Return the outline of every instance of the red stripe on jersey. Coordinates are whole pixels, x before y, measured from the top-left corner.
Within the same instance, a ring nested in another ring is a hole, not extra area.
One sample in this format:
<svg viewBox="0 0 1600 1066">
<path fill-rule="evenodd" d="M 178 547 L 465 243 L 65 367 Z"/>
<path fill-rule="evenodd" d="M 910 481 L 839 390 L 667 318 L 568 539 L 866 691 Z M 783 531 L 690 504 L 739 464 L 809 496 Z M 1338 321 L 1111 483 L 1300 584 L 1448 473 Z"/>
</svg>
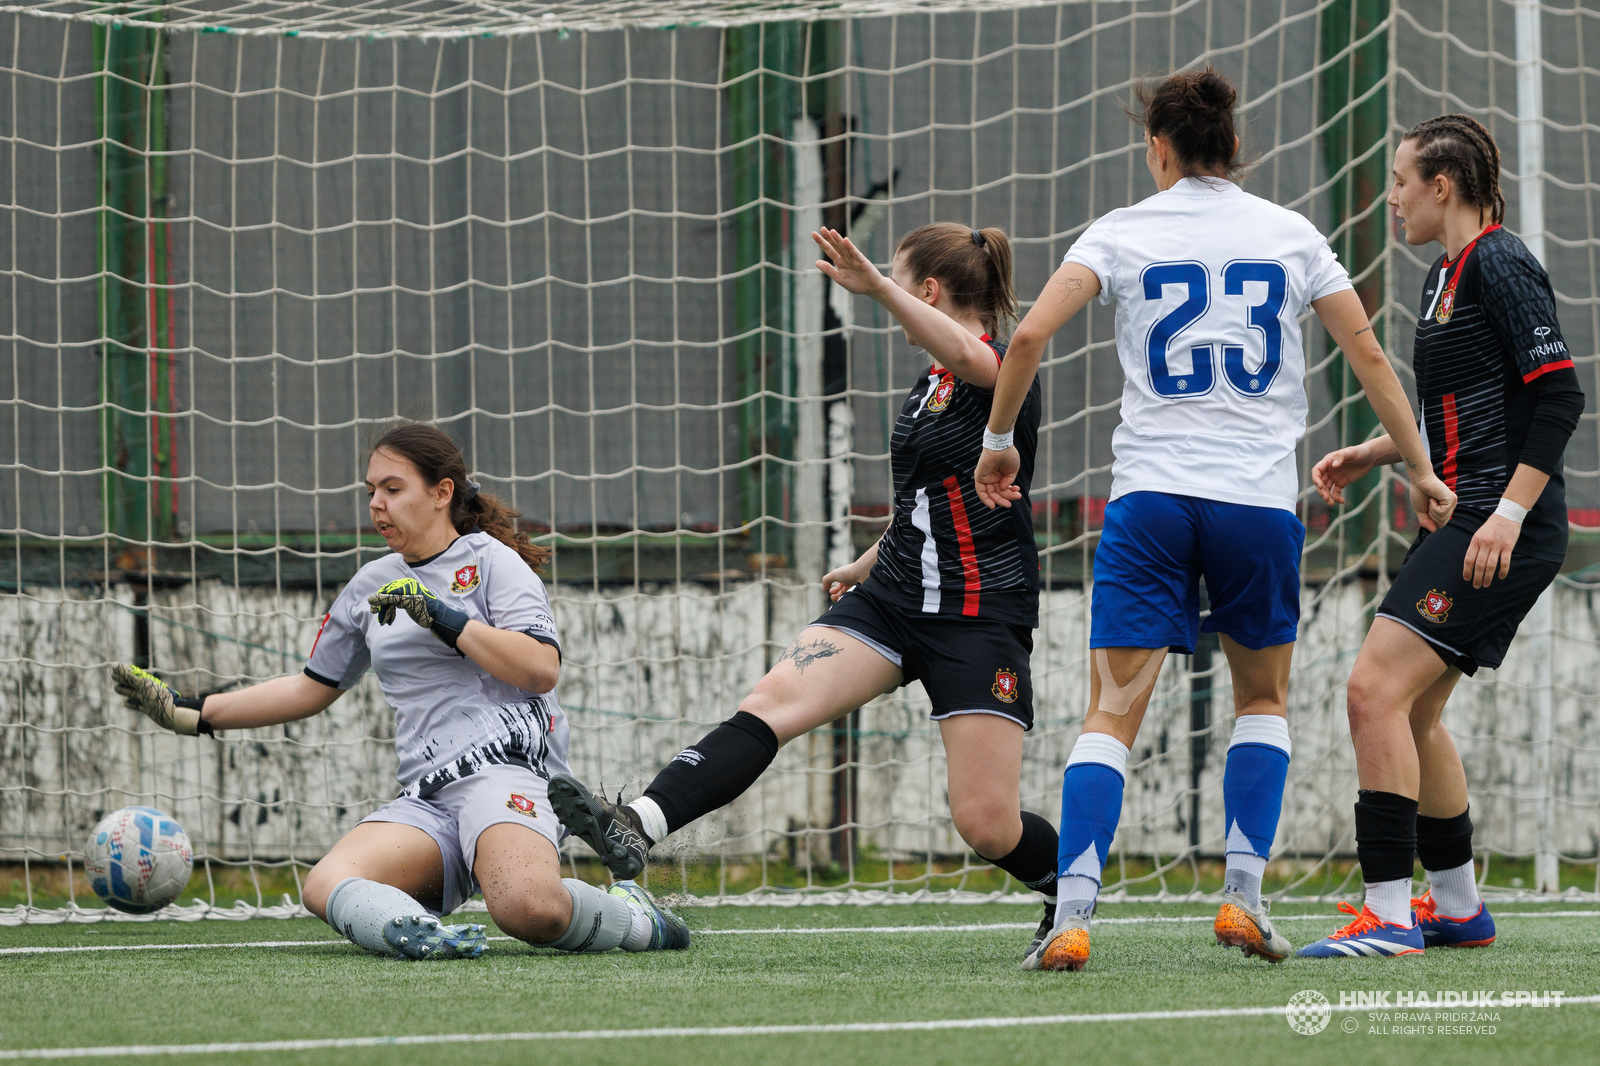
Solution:
<svg viewBox="0 0 1600 1066">
<path fill-rule="evenodd" d="M 316 648 L 327 622 L 331 616 L 331 610 L 325 614 L 324 618 L 320 624 L 310 653 L 308 659 L 314 656 Z"/>
<path fill-rule="evenodd" d="M 1453 491 L 1456 486 L 1457 470 L 1457 456 L 1460 442 L 1455 397 L 1453 392 L 1442 397 L 1443 419 L 1447 449 L 1441 472 L 1441 476 L 1447 486 Z"/>
<path fill-rule="evenodd" d="M 994 348 L 991 336 L 986 332 L 981 335 L 979 339 L 986 344 L 990 345 L 992 351 L 993 351 L 999 365 L 1003 366 L 1003 360 L 999 351 Z"/>
<path fill-rule="evenodd" d="M 975 548 L 959 482 L 954 475 L 944 481 L 958 540 L 959 552 L 965 579 L 965 593 L 962 612 L 964 616 L 976 617 L 979 613 L 980 579 Z"/>
<path fill-rule="evenodd" d="M 1526 384 L 1549 372 L 1565 368 L 1575 368 L 1573 360 L 1569 358 L 1544 365 L 1523 376 L 1523 380 Z"/>
</svg>

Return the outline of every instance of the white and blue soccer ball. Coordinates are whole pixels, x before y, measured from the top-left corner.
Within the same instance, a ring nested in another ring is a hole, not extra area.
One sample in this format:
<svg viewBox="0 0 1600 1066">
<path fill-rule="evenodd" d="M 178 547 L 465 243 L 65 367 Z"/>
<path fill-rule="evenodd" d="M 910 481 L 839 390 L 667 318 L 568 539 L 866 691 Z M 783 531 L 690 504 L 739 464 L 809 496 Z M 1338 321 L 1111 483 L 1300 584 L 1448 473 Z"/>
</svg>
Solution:
<svg viewBox="0 0 1600 1066">
<path fill-rule="evenodd" d="M 108 814 L 93 830 L 87 846 L 84 865 L 94 892 L 112 908 L 138 914 L 154 912 L 176 899 L 186 886 L 192 873 L 192 850 L 189 838 L 180 825 L 163 812 L 150 807 L 126 807 Z"/>
</svg>

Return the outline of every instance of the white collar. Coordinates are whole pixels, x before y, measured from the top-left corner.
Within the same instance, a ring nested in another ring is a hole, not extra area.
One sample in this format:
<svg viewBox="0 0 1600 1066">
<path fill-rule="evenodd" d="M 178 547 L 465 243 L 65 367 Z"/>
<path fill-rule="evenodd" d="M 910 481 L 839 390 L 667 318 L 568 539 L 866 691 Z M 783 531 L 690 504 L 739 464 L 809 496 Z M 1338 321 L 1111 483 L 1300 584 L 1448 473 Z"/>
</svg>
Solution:
<svg viewBox="0 0 1600 1066">
<path fill-rule="evenodd" d="M 1241 191 L 1238 185 L 1223 178 L 1207 176 L 1203 177 L 1187 176 L 1179 179 L 1167 192 L 1185 196 L 1210 196 L 1237 193 Z"/>
</svg>

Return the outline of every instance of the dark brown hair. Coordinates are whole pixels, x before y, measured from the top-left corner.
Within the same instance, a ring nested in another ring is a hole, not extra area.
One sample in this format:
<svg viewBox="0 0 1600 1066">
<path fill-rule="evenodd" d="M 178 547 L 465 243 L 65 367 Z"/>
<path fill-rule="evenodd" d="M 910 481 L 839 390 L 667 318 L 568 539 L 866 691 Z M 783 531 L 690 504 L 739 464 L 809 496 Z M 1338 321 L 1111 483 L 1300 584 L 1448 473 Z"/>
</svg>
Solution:
<svg viewBox="0 0 1600 1066">
<path fill-rule="evenodd" d="M 1181 71 L 1156 82 L 1140 82 L 1134 91 L 1137 110 L 1128 110 L 1129 116 L 1142 124 L 1149 135 L 1165 137 L 1176 153 L 1185 176 L 1217 175 L 1234 180 L 1245 169 L 1243 164 L 1235 162 L 1237 154 L 1234 110 L 1238 94 L 1226 78 L 1209 66 L 1203 70 Z"/>
<path fill-rule="evenodd" d="M 896 249 L 896 256 L 904 255 L 906 267 L 916 285 L 929 278 L 936 278 L 958 308 L 974 310 L 992 338 L 1000 339 L 1018 315 L 1012 280 L 1012 255 L 1005 232 L 997 228 L 972 229 L 962 223 L 940 222 L 921 226 L 904 235 Z"/>
<path fill-rule="evenodd" d="M 435 486 L 448 477 L 454 486 L 449 515 L 457 533 L 465 534 L 478 529 L 511 548 L 532 568 L 537 570 L 547 561 L 550 550 L 532 543 L 528 535 L 517 530 L 515 521 L 520 515 L 493 495 L 471 489 L 462 451 L 450 437 L 435 427 L 413 422 L 387 430 L 371 447 L 372 452 L 386 450 L 411 462 L 429 486 Z"/>
<path fill-rule="evenodd" d="M 1488 212 L 1492 223 L 1502 223 L 1505 212 L 1505 199 L 1500 188 L 1500 152 L 1488 130 L 1472 117 L 1461 114 L 1448 114 L 1419 123 L 1406 134 L 1402 141 L 1414 141 L 1418 169 L 1424 181 L 1430 182 L 1441 173 L 1449 177 L 1465 200 Z"/>
</svg>

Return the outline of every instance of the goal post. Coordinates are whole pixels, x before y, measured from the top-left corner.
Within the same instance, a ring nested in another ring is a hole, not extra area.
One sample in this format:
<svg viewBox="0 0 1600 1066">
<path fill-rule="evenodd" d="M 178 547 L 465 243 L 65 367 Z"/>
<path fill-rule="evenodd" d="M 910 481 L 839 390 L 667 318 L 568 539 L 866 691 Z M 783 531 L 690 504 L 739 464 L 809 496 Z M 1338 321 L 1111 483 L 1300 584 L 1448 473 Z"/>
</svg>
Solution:
<svg viewBox="0 0 1600 1066">
<path fill-rule="evenodd" d="M 885 268 L 901 235 L 945 218 L 1009 232 L 1023 309 L 1093 219 L 1152 193 L 1140 130 L 1124 110 L 1137 79 L 1211 63 L 1239 87 L 1249 190 L 1302 213 L 1331 236 L 1408 387 L 1417 298 L 1432 251 L 1407 247 L 1385 210 L 1390 155 L 1406 127 L 1446 110 L 1473 113 L 1498 137 L 1511 226 L 1545 260 L 1585 391 L 1600 395 L 1600 272 L 1593 259 L 1595 14 L 1577 0 L 1315 0 L 697 2 L 221 4 L 48 0 L 0 7 L 0 862 L 25 888 L 0 922 L 57 920 L 94 901 L 77 867 L 88 830 L 110 809 L 147 802 L 175 816 L 195 844 L 200 909 L 247 899 L 241 913 L 293 913 L 302 873 L 359 819 L 395 794 L 394 717 L 370 675 L 322 716 L 273 729 L 176 739 L 125 710 L 110 688 L 109 663 L 136 660 L 193 692 L 221 690 L 301 669 L 324 611 L 354 570 L 382 554 L 361 494 L 366 444 L 399 418 L 435 422 L 462 445 L 474 478 L 521 510 L 523 527 L 554 552 L 545 573 L 564 644 L 559 699 L 571 718 L 573 769 L 591 785 L 635 796 L 671 756 L 725 718 L 823 603 L 820 576 L 872 544 L 888 520 L 890 427 L 922 357 L 874 302 L 844 293 L 813 268 L 812 228 L 840 228 Z M 948 816 L 943 748 L 915 685 L 791 743 L 749 794 L 670 840 L 651 878 L 704 900 L 828 899 L 1016 889 L 962 843 Z M 1461 682 L 1447 719 L 1463 754 L 1489 883 L 1595 893 L 1600 764 L 1593 587 L 1600 576 L 1600 448 L 1592 402 L 1567 453 L 1570 561 L 1500 669 Z M 1299 451 L 1307 554 L 1289 714 L 1295 749 L 1269 884 L 1292 899 L 1350 891 L 1355 777 L 1342 692 L 1372 612 L 1415 531 L 1400 477 L 1379 471 L 1332 512 L 1309 490 L 1309 468 L 1329 448 L 1367 438 L 1377 426 L 1350 371 L 1313 318 L 1307 322 L 1309 429 Z M 1061 771 L 1085 713 L 1089 598 L 1122 384 L 1110 309 L 1092 305 L 1054 339 L 1040 371 L 1046 406 L 1033 495 L 1044 585 L 1033 663 L 1037 725 L 1024 748 L 1023 807 L 1056 820 Z M 1184 898 L 1205 891 L 1223 850 L 1221 776 L 1233 715 L 1227 662 L 1211 647 L 1167 658 L 1131 761 L 1107 898 Z"/>
</svg>

